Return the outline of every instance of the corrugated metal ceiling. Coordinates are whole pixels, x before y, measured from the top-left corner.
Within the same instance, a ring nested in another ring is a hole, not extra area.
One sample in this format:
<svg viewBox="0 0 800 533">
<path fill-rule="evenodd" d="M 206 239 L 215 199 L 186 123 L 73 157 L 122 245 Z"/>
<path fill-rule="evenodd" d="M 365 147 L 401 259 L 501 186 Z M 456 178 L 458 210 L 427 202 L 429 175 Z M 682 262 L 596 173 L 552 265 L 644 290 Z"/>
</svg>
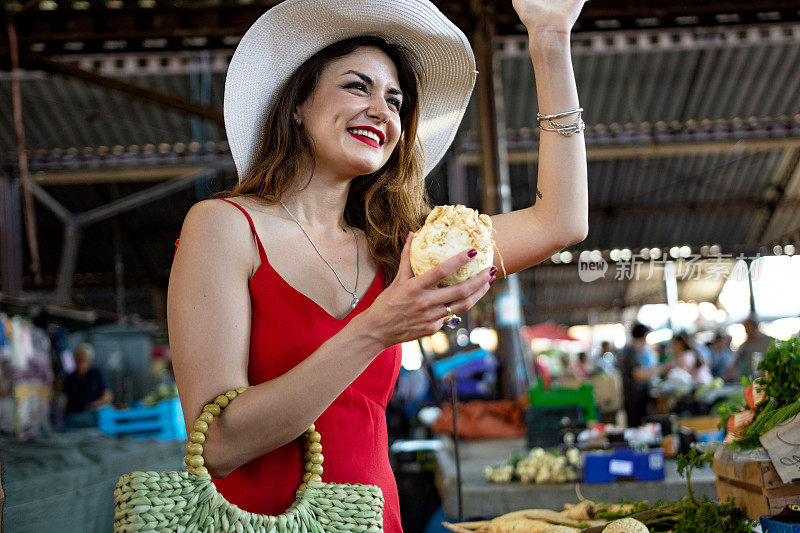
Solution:
<svg viewBox="0 0 800 533">
<path fill-rule="evenodd" d="M 791 207 L 773 211 L 770 204 L 754 205 L 752 199 L 771 198 L 785 148 L 770 149 L 591 160 L 589 166 L 590 234 L 576 250 L 714 244 L 733 246 L 775 238 L 800 226 L 800 211 Z M 791 40 L 800 36 L 799 28 L 782 26 L 783 42 L 772 30 L 736 40 L 709 40 L 700 46 L 642 48 L 625 44 L 626 36 L 603 35 L 617 44 L 598 50 L 577 46 L 573 61 L 587 124 L 648 123 L 741 117 L 796 116 L 800 111 L 800 45 Z M 122 147 L 226 140 L 223 126 L 211 124 L 203 131 L 200 120 L 75 81 L 33 73 L 22 80 L 27 146 L 49 152 L 56 148 Z M 523 274 L 530 306 L 543 318 L 571 321 L 586 317 L 586 306 L 593 302 L 633 302 L 664 301 L 659 287 L 618 280 L 581 283 L 574 268 L 542 265 Z M 137 252 L 125 252 L 131 270 L 164 271 L 171 262 L 172 246 L 186 211 L 195 201 L 208 196 L 208 190 L 189 190 L 119 217 Z M 534 127 L 537 108 L 532 68 L 529 59 L 508 52 L 501 61 L 506 125 L 514 131 Z M 157 69 L 123 61 L 103 66 L 106 73 L 190 100 L 200 100 L 201 73 L 190 74 L 191 69 Z M 47 190 L 73 212 L 81 212 L 149 185 L 141 184 L 95 184 L 83 186 L 47 186 Z M 113 236 L 108 227 L 91 228 L 84 241 L 78 273 L 113 269 L 111 246 Z M 39 206 L 44 271 L 55 274 L 60 246 L 61 225 Z M 531 204 L 536 184 L 536 164 L 511 165 L 512 194 L 516 209 Z M 15 148 L 9 77 L 0 77 L 0 150 L 7 153 Z M 205 72 L 208 104 L 222 109 L 225 58 L 230 52 L 214 52 L 213 66 Z M 681 290 L 706 297 L 718 293 L 719 287 L 686 281 Z M 476 112 L 472 104 L 460 129 L 465 139 L 477 130 Z M 800 199 L 800 176 L 787 181 L 784 196 Z M 479 192 L 476 184 L 470 188 L 471 203 L 477 207 Z M 212 185 L 216 191 L 231 183 L 229 175 Z M 470 182 L 477 183 L 476 167 L 466 172 Z M 637 211 L 636 206 L 653 207 L 652 212 Z M 646 40 L 650 33 L 642 31 L 637 39 Z M 764 227 L 763 236 L 753 229 Z"/>
</svg>

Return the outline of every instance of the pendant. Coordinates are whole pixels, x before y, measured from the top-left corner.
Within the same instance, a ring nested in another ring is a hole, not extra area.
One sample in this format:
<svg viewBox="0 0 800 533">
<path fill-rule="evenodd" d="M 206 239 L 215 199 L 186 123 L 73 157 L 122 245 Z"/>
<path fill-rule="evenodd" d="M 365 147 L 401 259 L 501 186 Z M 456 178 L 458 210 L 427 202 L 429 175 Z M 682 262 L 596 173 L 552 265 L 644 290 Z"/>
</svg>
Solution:
<svg viewBox="0 0 800 533">
<path fill-rule="evenodd" d="M 447 318 L 447 319 L 445 323 L 446 326 L 451 329 L 455 329 L 460 323 L 461 322 L 461 318 L 454 314 Z"/>
<path fill-rule="evenodd" d="M 358 304 L 360 301 L 358 297 L 354 296 L 351 305 L 351 310 L 355 309 L 355 308 Z"/>
</svg>

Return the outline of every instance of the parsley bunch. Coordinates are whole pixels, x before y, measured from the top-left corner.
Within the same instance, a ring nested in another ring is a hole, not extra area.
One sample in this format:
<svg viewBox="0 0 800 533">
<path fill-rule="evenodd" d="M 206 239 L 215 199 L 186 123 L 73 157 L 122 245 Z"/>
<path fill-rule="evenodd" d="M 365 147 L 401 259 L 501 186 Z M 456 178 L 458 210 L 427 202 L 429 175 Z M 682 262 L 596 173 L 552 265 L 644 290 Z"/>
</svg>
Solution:
<svg viewBox="0 0 800 533">
<path fill-rule="evenodd" d="M 753 531 L 754 523 L 746 517 L 742 511 L 730 500 L 722 504 L 718 505 L 703 497 L 696 507 L 689 506 L 685 509 L 682 520 L 678 522 L 673 530 L 674 533 L 718 532 L 734 533 L 749 533 Z"/>
<path fill-rule="evenodd" d="M 800 396 L 800 353 L 800 339 L 793 338 L 785 341 L 776 341 L 772 342 L 759 366 L 759 370 L 763 371 L 767 377 L 766 381 L 766 393 L 769 398 L 775 400 L 780 407 L 796 402 Z"/>
</svg>

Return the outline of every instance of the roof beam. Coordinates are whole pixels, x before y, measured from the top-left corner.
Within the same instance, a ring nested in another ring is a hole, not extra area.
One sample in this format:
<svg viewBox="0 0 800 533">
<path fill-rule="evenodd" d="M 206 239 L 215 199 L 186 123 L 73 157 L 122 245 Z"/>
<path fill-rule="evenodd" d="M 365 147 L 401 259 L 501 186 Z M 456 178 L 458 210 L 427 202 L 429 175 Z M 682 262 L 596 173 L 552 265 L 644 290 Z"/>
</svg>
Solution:
<svg viewBox="0 0 800 533">
<path fill-rule="evenodd" d="M 740 197 L 722 199 L 693 201 L 689 200 L 683 200 L 679 203 L 643 202 L 636 202 L 613 204 L 604 206 L 590 207 L 590 216 L 595 216 L 611 218 L 671 214 L 706 214 L 715 213 L 746 212 L 772 208 L 774 201 L 760 197 Z M 793 197 L 783 199 L 780 204 L 780 208 L 800 208 L 800 198 Z"/>
<path fill-rule="evenodd" d="M 248 5 L 232 2 L 214 5 L 187 2 L 171 5 L 165 2 L 152 8 L 144 8 L 128 5 L 124 9 L 98 8 L 82 10 L 63 7 L 53 10 L 30 9 L 13 13 L 18 30 L 21 49 L 30 49 L 34 44 L 39 52 L 60 53 L 96 51 L 103 52 L 138 50 L 169 50 L 228 47 L 233 48 L 238 40 L 259 16 L 271 6 L 277 4 L 278 0 L 261 0 Z M 0 36 L 5 35 L 4 26 L 0 31 Z M 60 0 L 59 4 L 67 2 Z"/>
<path fill-rule="evenodd" d="M 109 203 L 79 214 L 75 215 L 75 220 L 80 226 L 84 226 L 95 223 L 146 204 L 155 199 L 166 197 L 195 183 L 196 179 L 202 177 L 203 170 L 199 171 L 188 173 L 181 178 L 163 182 L 138 192 L 133 193 Z M 214 169 L 206 169 L 205 173 L 210 173 Z"/>
<path fill-rule="evenodd" d="M 153 50 L 154 40 L 161 41 L 155 49 L 164 50 L 233 47 L 254 21 L 279 0 L 256 0 L 249 3 L 226 1 L 215 4 L 186 2 L 179 3 L 159 2 L 151 8 L 128 5 L 121 9 L 97 7 L 83 10 L 66 7 L 67 0 L 58 0 L 58 9 L 52 10 L 28 9 L 15 13 L 21 49 L 29 49 L 33 45 L 48 53 L 59 53 L 125 50 Z M 638 29 L 656 27 L 718 26 L 800 20 L 796 0 L 677 2 L 670 0 L 653 0 L 640 4 L 629 0 L 594 0 L 585 6 L 575 27 L 575 32 Z M 462 0 L 435 0 L 435 4 L 468 35 L 474 30 L 475 20 L 468 7 L 469 3 Z M 491 2 L 496 5 L 498 34 L 526 34 L 510 2 Z M 6 43 L 4 28 L 0 28 L 0 42 Z"/>
<path fill-rule="evenodd" d="M 696 142 L 618 146 L 587 146 L 587 159 L 595 161 L 604 160 L 667 157 L 676 156 L 718 154 L 723 153 L 734 152 L 738 154 L 779 150 L 790 150 L 800 148 L 800 138 L 772 138 L 767 139 Z M 528 150 L 509 150 L 508 158 L 510 164 L 521 164 L 538 162 L 538 148 L 532 148 Z M 476 166 L 481 164 L 481 155 L 477 153 L 463 153 L 459 156 L 462 163 L 467 165 Z"/>
<path fill-rule="evenodd" d="M 37 172 L 32 174 L 33 183 L 44 186 L 61 185 L 81 185 L 105 183 L 161 181 L 169 179 L 175 179 L 198 173 L 208 166 L 188 165 L 179 166 L 141 167 L 117 169 L 54 171 Z"/>
<path fill-rule="evenodd" d="M 171 110 L 186 113 L 190 115 L 209 120 L 221 125 L 224 123 L 223 111 L 214 107 L 195 104 L 168 93 L 157 90 L 150 87 L 123 80 L 102 75 L 67 62 L 61 61 L 39 54 L 25 53 L 20 56 L 20 66 L 27 70 L 39 70 L 52 74 L 60 75 L 116 92 L 134 100 L 143 100 Z"/>
<path fill-rule="evenodd" d="M 769 198 L 768 205 L 768 212 L 760 226 L 755 226 L 748 241 L 750 244 L 762 242 L 770 235 L 770 230 L 776 220 L 779 210 L 797 208 L 796 199 L 786 197 L 790 190 L 800 188 L 800 148 L 785 150 L 783 157 L 776 167 L 773 177 L 770 181 L 771 185 L 767 193 Z"/>
<path fill-rule="evenodd" d="M 620 309 L 630 305 L 638 305 L 638 303 L 627 303 L 617 300 L 610 302 L 607 299 L 602 301 L 593 301 L 576 303 L 562 302 L 537 302 L 534 304 L 538 313 L 559 312 L 584 311 L 592 309 L 602 309 L 606 310 L 610 308 L 616 308 Z"/>
<path fill-rule="evenodd" d="M 628 0 L 593 0 L 584 7 L 574 29 L 575 32 L 638 29 L 655 27 L 718 26 L 727 25 L 733 22 L 740 24 L 762 23 L 766 20 L 793 21 L 800 19 L 796 2 L 785 0 L 754 2 L 719 1 L 705 2 L 676 2 L 668 0 L 652 0 L 644 3 L 632 2 Z M 498 11 L 498 29 L 501 34 L 525 33 L 519 26 L 519 22 L 512 10 L 506 9 Z M 729 15 L 729 18 L 720 18 L 720 14 Z"/>
</svg>

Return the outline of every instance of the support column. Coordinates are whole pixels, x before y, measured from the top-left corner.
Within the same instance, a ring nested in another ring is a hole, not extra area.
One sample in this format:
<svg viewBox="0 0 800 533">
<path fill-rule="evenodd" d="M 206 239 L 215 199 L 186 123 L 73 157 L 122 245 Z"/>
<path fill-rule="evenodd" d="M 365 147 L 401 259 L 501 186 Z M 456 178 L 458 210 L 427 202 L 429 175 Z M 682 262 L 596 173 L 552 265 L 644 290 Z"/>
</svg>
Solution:
<svg viewBox="0 0 800 533">
<path fill-rule="evenodd" d="M 81 232 L 77 224 L 70 219 L 65 221 L 64 225 L 63 242 L 63 247 L 60 259 L 58 279 L 56 296 L 58 303 L 69 304 L 72 299 L 73 280 L 80 246 Z"/>
<path fill-rule="evenodd" d="M 753 278 L 753 259 L 751 258 L 746 259 L 747 276 L 748 282 L 749 294 L 750 316 L 756 316 L 756 311 L 754 291 Z"/>
<path fill-rule="evenodd" d="M 677 311 L 678 301 L 678 294 L 676 274 L 675 269 L 675 265 L 673 261 L 666 261 L 664 267 L 663 275 L 665 283 L 666 298 L 669 310 L 669 320 L 670 328 L 674 333 L 676 332 L 675 315 Z"/>
<path fill-rule="evenodd" d="M 510 184 L 502 81 L 499 59 L 494 52 L 495 36 L 494 3 L 472 0 L 472 9 L 478 23 L 473 37 L 479 74 L 477 82 L 477 97 L 482 158 L 481 165 L 482 201 L 481 211 L 490 215 L 511 210 Z M 518 276 L 512 275 L 496 283 L 495 315 L 498 338 L 497 354 L 499 365 L 499 390 L 502 397 L 512 399 L 526 392 L 529 381 L 524 357 L 526 352 L 520 329 L 522 323 L 521 294 Z"/>
<path fill-rule="evenodd" d="M 497 189 L 499 164 L 497 150 L 497 119 L 495 105 L 495 92 L 493 71 L 494 7 L 493 2 L 483 2 L 479 0 L 472 0 L 472 10 L 477 22 L 473 37 L 474 49 L 478 72 L 475 99 L 478 109 L 479 135 L 481 150 L 480 170 L 481 194 L 481 202 L 480 211 L 487 214 L 494 214 L 498 212 Z"/>
<path fill-rule="evenodd" d="M 164 325 L 167 323 L 166 310 L 167 305 L 166 290 L 160 287 L 153 286 L 151 289 L 151 303 L 154 313 L 154 317 L 155 321 Z"/>
<path fill-rule="evenodd" d="M 466 179 L 466 169 L 458 147 L 454 146 L 449 151 L 447 166 L 448 194 L 448 202 L 453 205 L 458 204 L 468 205 L 468 197 L 468 191 Z"/>
<path fill-rule="evenodd" d="M 123 321 L 126 314 L 126 300 L 125 269 L 122 246 L 122 232 L 118 218 L 114 217 L 112 221 L 113 226 L 114 244 L 115 283 L 116 307 L 117 316 Z"/>
<path fill-rule="evenodd" d="M 209 51 L 202 51 L 199 56 L 192 58 L 192 70 L 190 74 L 190 84 L 191 88 L 190 97 L 192 102 L 207 107 L 211 106 L 211 57 Z M 193 115 L 191 123 L 192 140 L 201 144 L 201 149 L 193 158 L 198 159 L 202 158 L 205 151 L 205 144 L 209 139 L 210 123 L 208 119 Z M 209 184 L 213 173 L 198 173 L 195 182 L 195 200 L 200 201 L 208 199 L 211 195 Z"/>
<path fill-rule="evenodd" d="M 6 169 L 1 169 L 0 174 L 0 277 L 2 281 L 0 292 L 10 297 L 20 297 L 22 293 L 22 269 L 23 257 L 21 211 L 21 193 L 19 180 L 14 178 Z"/>
</svg>

